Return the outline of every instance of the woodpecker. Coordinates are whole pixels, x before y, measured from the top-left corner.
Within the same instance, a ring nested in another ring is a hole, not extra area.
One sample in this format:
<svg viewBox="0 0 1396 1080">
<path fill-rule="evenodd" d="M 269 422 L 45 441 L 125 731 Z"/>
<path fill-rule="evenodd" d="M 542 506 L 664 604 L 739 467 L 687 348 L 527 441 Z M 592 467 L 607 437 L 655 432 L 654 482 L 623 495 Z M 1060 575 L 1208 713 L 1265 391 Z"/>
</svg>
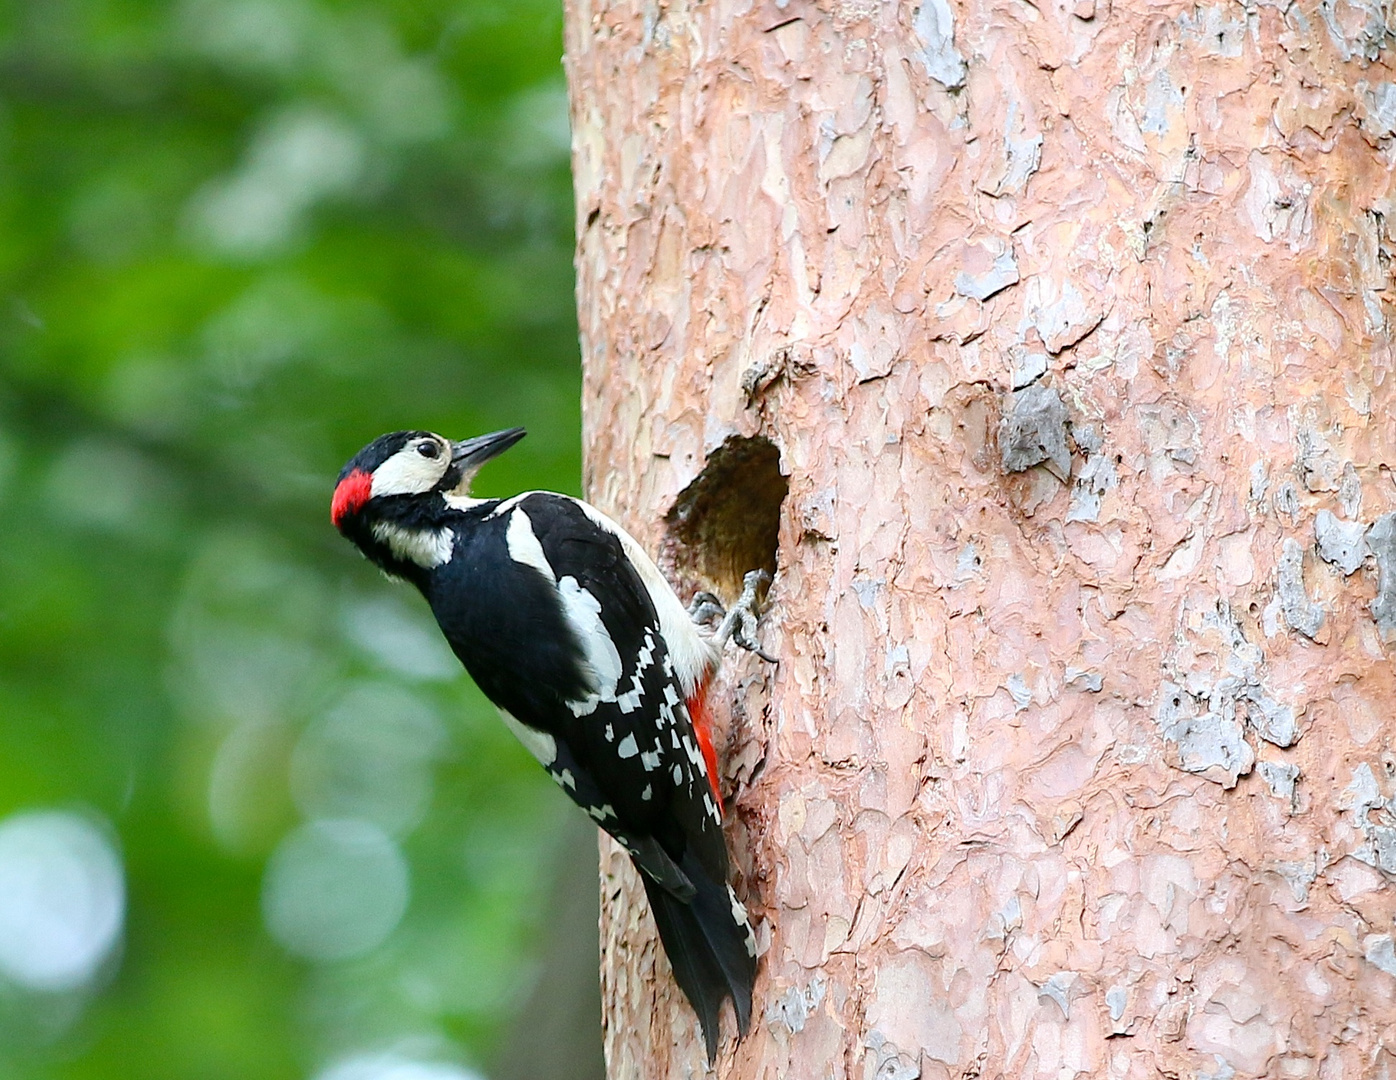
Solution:
<svg viewBox="0 0 1396 1080">
<path fill-rule="evenodd" d="M 573 801 L 625 848 L 638 868 L 675 979 L 700 1019 L 709 1062 L 715 1061 L 721 1001 L 730 996 L 741 1036 L 749 1029 L 756 945 L 747 912 L 730 885 L 716 760 L 706 702 L 706 692 L 727 638 L 754 651 L 756 592 L 768 578 L 761 570 L 747 575 L 742 596 L 713 632 L 694 621 L 715 608 L 714 597 L 700 593 L 693 618 L 635 539 L 597 509 L 573 497 L 535 490 L 505 499 L 472 498 L 469 486 L 480 467 L 521 440 L 525 430 L 513 428 L 458 442 L 421 430 L 384 434 L 355 455 L 340 474 L 332 499 L 332 524 L 388 575 L 414 584 L 425 597 L 449 645 L 507 725 Z"/>
</svg>

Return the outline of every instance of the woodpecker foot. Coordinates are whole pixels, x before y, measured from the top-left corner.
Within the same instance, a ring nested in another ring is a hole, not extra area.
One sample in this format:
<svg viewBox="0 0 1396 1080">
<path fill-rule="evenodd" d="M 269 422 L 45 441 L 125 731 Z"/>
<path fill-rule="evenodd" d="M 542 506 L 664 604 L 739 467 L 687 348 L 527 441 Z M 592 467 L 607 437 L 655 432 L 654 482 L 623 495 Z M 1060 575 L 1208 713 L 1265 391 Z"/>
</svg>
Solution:
<svg viewBox="0 0 1396 1080">
<path fill-rule="evenodd" d="M 694 596 L 687 609 L 688 615 L 695 624 L 709 629 L 726 615 L 726 611 L 718 598 L 712 593 L 705 591 L 699 591 Z"/>
<path fill-rule="evenodd" d="M 729 638 L 740 647 L 773 664 L 779 662 L 761 649 L 755 638 L 758 621 L 759 591 L 771 582 L 771 575 L 763 570 L 753 570 L 744 575 L 743 590 L 739 598 L 725 614 L 714 636 L 720 649 Z"/>
</svg>

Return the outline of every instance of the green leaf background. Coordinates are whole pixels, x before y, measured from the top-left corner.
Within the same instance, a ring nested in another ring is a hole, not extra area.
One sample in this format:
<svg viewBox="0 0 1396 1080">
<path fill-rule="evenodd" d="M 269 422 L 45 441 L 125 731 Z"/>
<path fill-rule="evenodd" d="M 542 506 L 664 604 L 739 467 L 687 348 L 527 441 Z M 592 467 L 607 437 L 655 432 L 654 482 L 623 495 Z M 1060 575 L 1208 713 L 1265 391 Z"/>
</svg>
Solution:
<svg viewBox="0 0 1396 1080">
<path fill-rule="evenodd" d="M 337 470 L 358 447 L 385 430 L 422 426 L 456 438 L 522 423 L 531 436 L 482 475 L 478 492 L 579 488 L 579 379 L 571 271 L 572 221 L 559 4 L 545 0 L 13 0 L 0 6 L 0 821 L 30 810 L 71 810 L 107 830 L 124 866 L 127 905 L 120 943 L 90 984 L 74 990 L 35 993 L 0 975 L 0 1078 L 312 1078 L 357 1053 L 486 1071 L 537 975 L 544 908 L 569 809 L 440 644 L 420 598 L 381 579 L 329 526 L 328 501 Z M 405 859 L 411 895 L 400 923 L 376 946 L 344 959 L 305 959 L 270 935 L 262 908 L 269 860 L 298 828 L 325 815 L 377 821 Z"/>
</svg>

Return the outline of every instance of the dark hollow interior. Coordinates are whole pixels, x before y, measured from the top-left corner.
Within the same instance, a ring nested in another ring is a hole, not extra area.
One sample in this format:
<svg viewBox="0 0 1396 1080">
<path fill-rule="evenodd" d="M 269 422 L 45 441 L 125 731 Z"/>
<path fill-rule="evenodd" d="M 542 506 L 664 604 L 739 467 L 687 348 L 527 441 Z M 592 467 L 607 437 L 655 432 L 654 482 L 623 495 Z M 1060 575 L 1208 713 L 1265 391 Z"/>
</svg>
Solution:
<svg viewBox="0 0 1396 1080">
<path fill-rule="evenodd" d="M 781 507 L 789 486 L 780 469 L 780 454 L 775 445 L 763 437 L 747 438 L 732 436 L 712 453 L 700 475 L 680 493 L 666 519 L 668 530 L 667 556 L 680 576 L 688 578 L 717 594 L 727 604 L 741 593 L 743 576 L 749 571 L 762 568 L 774 576 L 777 568 L 777 549 Z"/>
</svg>

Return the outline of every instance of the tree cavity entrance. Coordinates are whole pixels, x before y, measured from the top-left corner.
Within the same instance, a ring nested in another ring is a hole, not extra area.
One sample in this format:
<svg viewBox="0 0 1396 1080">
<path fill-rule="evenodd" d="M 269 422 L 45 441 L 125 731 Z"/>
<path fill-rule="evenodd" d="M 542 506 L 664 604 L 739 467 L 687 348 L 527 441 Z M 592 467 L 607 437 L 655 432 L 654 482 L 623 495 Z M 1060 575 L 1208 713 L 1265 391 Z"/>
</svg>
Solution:
<svg viewBox="0 0 1396 1080">
<path fill-rule="evenodd" d="M 773 576 L 777 568 L 777 550 L 781 507 L 788 491 L 788 481 L 781 471 L 779 450 L 767 438 L 730 436 L 709 457 L 700 475 L 681 492 L 665 519 L 668 529 L 666 552 L 679 576 L 693 579 L 729 604 L 741 594 L 743 577 L 749 570 L 764 569 Z"/>
</svg>

